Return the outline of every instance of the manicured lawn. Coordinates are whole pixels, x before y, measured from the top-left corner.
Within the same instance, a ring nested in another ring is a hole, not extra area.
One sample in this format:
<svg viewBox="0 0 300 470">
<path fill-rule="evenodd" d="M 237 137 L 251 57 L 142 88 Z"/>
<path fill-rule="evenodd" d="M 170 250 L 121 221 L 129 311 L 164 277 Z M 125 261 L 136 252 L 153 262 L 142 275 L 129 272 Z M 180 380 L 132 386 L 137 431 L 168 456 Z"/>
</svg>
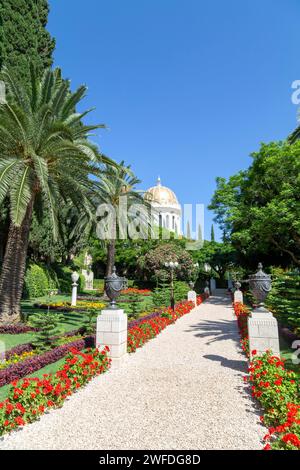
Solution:
<svg viewBox="0 0 300 470">
<path fill-rule="evenodd" d="M 82 325 L 85 316 L 84 312 L 72 311 L 74 312 L 59 312 L 64 315 L 64 320 L 61 325 L 65 333 L 70 331 L 79 329 Z M 31 342 L 34 337 L 34 333 L 25 333 L 27 334 L 11 335 L 0 334 L 0 341 L 4 342 L 6 350 L 8 350 L 18 345 Z M 50 298 L 46 296 L 38 299 L 22 301 L 22 311 L 26 319 L 30 319 L 30 317 L 36 313 L 46 312 L 48 310 L 39 309 L 32 306 L 36 303 L 48 304 Z M 154 307 L 151 307 L 151 299 L 150 295 L 145 297 L 141 297 L 142 301 L 138 303 L 138 305 L 140 312 L 140 317 L 152 311 Z M 59 295 L 51 297 L 51 303 L 67 302 L 70 301 L 70 296 L 66 295 Z M 124 309 L 125 313 L 130 314 L 131 312 L 131 305 L 127 302 L 122 303 L 122 296 L 119 303 L 120 308 Z"/>
<path fill-rule="evenodd" d="M 0 334 L 0 341 L 4 343 L 6 351 L 7 350 L 11 349 L 14 347 L 18 345 L 28 343 L 32 341 L 34 337 L 34 333 L 25 333 L 23 334 L 14 335 L 4 334 Z"/>
<path fill-rule="evenodd" d="M 58 361 L 52 364 L 50 364 L 28 376 L 26 377 L 35 377 L 42 378 L 43 374 L 54 374 L 61 366 L 65 361 L 65 358 L 63 358 Z M 11 388 L 11 385 L 4 385 L 6 386 L 0 388 L 0 402 L 6 399 Z"/>
</svg>

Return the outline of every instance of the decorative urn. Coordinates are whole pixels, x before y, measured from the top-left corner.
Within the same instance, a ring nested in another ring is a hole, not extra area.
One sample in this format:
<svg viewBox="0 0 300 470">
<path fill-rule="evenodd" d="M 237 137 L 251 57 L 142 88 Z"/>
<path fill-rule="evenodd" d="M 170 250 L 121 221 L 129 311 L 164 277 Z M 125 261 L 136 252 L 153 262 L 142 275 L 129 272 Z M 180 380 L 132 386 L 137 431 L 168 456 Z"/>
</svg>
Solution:
<svg viewBox="0 0 300 470">
<path fill-rule="evenodd" d="M 126 285 L 126 279 L 122 277 L 119 277 L 116 272 L 116 266 L 115 268 L 114 266 L 112 275 L 110 276 L 105 277 L 105 290 L 106 294 L 110 300 L 110 309 L 117 309 L 116 299 L 120 296 L 121 292 L 124 288 Z"/>
<path fill-rule="evenodd" d="M 264 303 L 267 296 L 271 289 L 272 285 L 271 277 L 262 271 L 263 266 L 260 262 L 258 266 L 258 271 L 256 274 L 249 276 L 249 283 L 250 289 L 253 295 L 258 303 L 258 307 L 264 307 Z"/>
<path fill-rule="evenodd" d="M 71 277 L 73 284 L 77 284 L 77 280 L 78 281 L 80 276 L 79 275 L 77 272 L 73 272 L 71 276 Z"/>
</svg>

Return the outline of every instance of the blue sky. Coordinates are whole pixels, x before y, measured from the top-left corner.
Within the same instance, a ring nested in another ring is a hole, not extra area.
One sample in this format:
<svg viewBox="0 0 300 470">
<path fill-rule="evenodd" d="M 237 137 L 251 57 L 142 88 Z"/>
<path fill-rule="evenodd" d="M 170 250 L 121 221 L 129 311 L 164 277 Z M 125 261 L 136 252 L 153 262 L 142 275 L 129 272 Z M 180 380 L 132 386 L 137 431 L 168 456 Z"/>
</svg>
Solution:
<svg viewBox="0 0 300 470">
<path fill-rule="evenodd" d="M 175 191 L 181 203 L 201 203 L 208 204 L 215 188 L 215 176 L 229 176 L 248 166 L 251 162 L 249 154 L 258 149 L 260 142 L 284 139 L 297 124 L 297 106 L 291 103 L 292 82 L 300 78 L 299 50 L 300 38 L 300 0 L 141 0 L 73 0 L 50 0 L 51 11 L 48 28 L 57 41 L 55 64 L 62 67 L 64 76 L 71 78 L 73 88 L 84 82 L 90 88 L 84 107 L 96 106 L 92 121 L 108 124 L 109 130 L 101 132 L 97 140 L 102 151 L 116 160 L 124 160 L 132 165 L 144 188 L 154 185 L 159 174 L 163 183 Z M 206 210 L 205 236 L 209 237 L 213 214 Z"/>
</svg>

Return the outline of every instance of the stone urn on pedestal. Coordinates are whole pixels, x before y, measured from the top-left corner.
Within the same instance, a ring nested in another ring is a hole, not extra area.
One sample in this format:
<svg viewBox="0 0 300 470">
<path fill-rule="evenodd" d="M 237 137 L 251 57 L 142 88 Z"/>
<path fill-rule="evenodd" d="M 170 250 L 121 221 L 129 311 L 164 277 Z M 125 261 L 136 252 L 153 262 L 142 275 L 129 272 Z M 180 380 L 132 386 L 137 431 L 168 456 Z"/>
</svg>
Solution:
<svg viewBox="0 0 300 470">
<path fill-rule="evenodd" d="M 78 281 L 80 277 L 78 273 L 77 272 L 73 272 L 71 276 L 72 282 L 72 297 L 71 306 L 72 306 L 76 307 L 77 303 L 77 295 Z"/>
<path fill-rule="evenodd" d="M 263 267 L 261 263 L 258 266 L 258 271 L 256 274 L 249 276 L 249 283 L 250 289 L 257 302 L 256 306 L 248 319 L 249 344 L 250 352 L 250 357 L 252 357 L 252 351 L 257 351 L 257 354 L 261 355 L 268 350 L 272 350 L 273 354 L 280 356 L 279 337 L 277 320 L 274 318 L 272 313 L 266 309 L 264 303 L 268 294 L 271 290 L 272 284 L 271 277 L 263 272 Z"/>
<path fill-rule="evenodd" d="M 118 276 L 114 267 L 112 275 L 105 278 L 105 291 L 110 301 L 109 307 L 101 311 L 101 314 L 98 316 L 97 321 L 96 347 L 100 349 L 107 345 L 110 350 L 110 356 L 113 360 L 113 364 L 117 364 L 127 355 L 127 350 L 128 318 L 124 311 L 118 307 L 116 301 L 119 296 L 126 285 L 126 279 Z"/>
</svg>

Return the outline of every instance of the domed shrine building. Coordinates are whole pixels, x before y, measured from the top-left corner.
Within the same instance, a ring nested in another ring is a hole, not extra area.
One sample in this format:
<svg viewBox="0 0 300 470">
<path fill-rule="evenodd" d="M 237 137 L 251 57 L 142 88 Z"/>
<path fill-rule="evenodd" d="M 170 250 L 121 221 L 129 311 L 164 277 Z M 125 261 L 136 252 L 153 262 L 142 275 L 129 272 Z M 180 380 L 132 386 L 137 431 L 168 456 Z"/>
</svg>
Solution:
<svg viewBox="0 0 300 470">
<path fill-rule="evenodd" d="M 158 178 L 157 185 L 148 189 L 145 193 L 144 197 L 151 205 L 153 212 L 153 220 L 155 225 L 162 227 L 179 235 L 182 234 L 181 226 L 182 218 L 182 212 L 181 207 L 175 194 L 171 189 L 162 185 L 160 177 Z"/>
</svg>

